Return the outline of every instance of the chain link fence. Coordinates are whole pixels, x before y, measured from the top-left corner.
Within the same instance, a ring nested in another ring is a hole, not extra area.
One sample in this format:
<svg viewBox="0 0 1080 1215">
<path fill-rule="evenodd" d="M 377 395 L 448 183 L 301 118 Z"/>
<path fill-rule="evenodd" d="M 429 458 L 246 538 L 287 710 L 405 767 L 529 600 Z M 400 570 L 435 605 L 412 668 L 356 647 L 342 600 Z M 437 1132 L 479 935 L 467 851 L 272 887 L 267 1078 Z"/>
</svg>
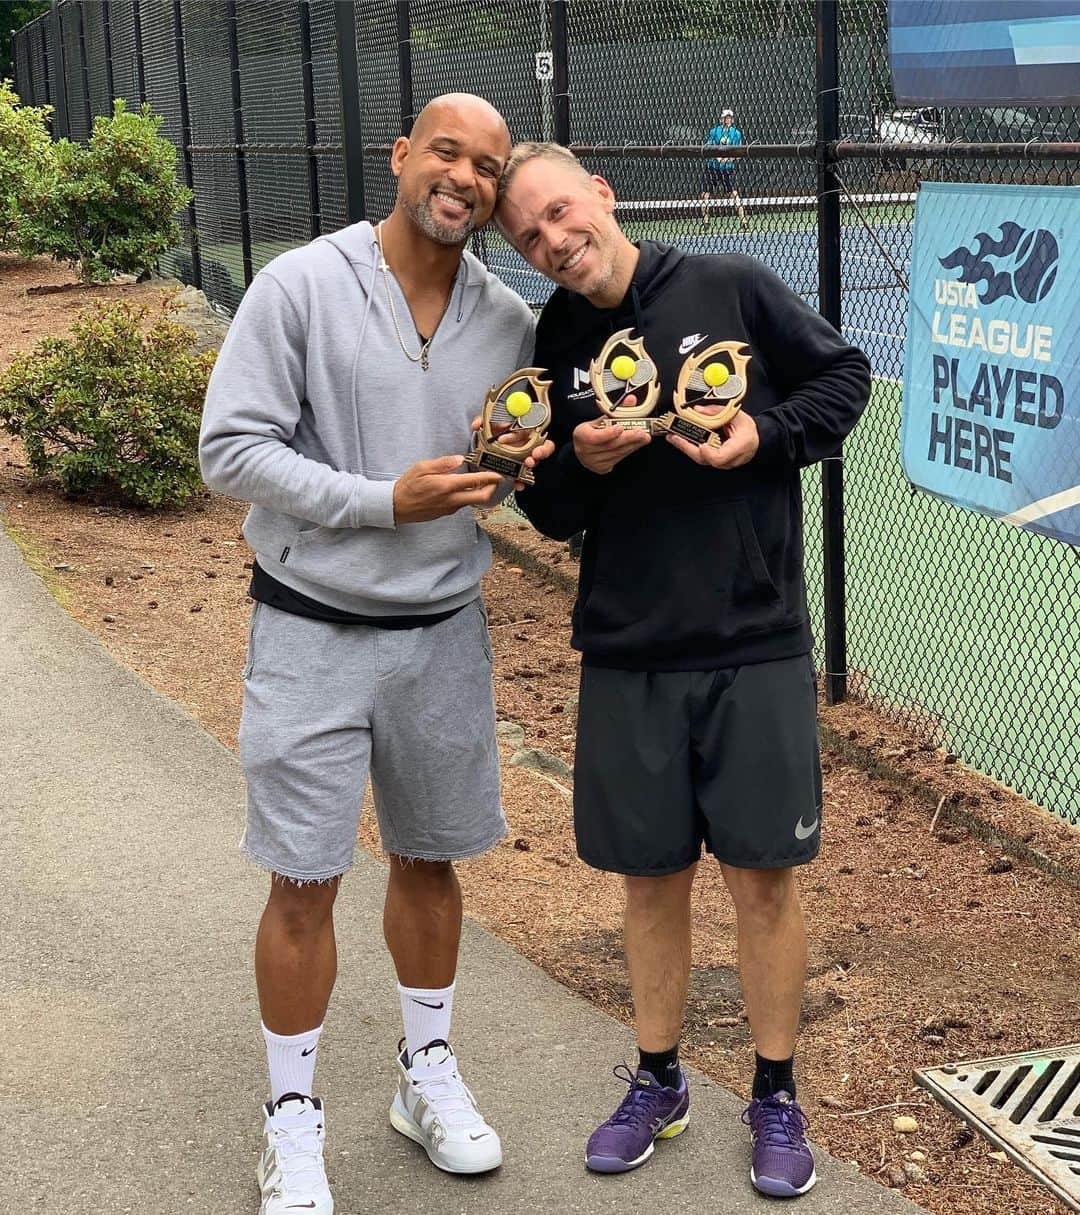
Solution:
<svg viewBox="0 0 1080 1215">
<path fill-rule="evenodd" d="M 1073 184 L 1080 182 L 1080 144 L 1048 154 L 1046 146 L 1076 140 L 1076 108 L 898 108 L 891 97 L 885 0 L 619 0 L 259 0 L 65 0 L 15 37 L 16 85 L 26 103 L 55 105 L 57 133 L 82 140 L 116 95 L 164 115 L 163 133 L 181 149 L 180 172 L 196 194 L 183 219 L 183 242 L 162 264 L 231 311 L 255 272 L 280 252 L 361 217 L 380 218 L 394 205 L 389 149 L 427 100 L 446 91 L 479 92 L 502 110 L 515 139 L 555 139 L 569 145 L 617 190 L 619 218 L 631 237 L 665 240 L 693 253 L 741 252 L 763 260 L 869 353 L 875 375 L 873 402 L 838 460 L 804 476 L 809 586 L 828 698 L 852 693 L 1074 824 L 1080 817 L 1080 552 L 932 498 L 908 486 L 899 464 L 899 423 L 914 201 L 922 180 Z M 542 304 L 551 288 L 490 229 L 474 237 L 476 253 L 531 303 Z M 703 147 L 728 107 L 744 141 L 719 155 Z"/>
</svg>

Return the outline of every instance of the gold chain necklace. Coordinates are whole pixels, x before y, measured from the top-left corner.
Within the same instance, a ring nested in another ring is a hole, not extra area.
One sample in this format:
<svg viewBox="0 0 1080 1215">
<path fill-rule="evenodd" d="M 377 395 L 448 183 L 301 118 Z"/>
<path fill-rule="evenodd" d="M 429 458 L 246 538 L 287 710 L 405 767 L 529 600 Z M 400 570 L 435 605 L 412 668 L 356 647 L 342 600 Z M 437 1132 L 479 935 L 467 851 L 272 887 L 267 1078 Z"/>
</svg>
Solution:
<svg viewBox="0 0 1080 1215">
<path fill-rule="evenodd" d="M 380 265 L 397 340 L 402 351 L 410 362 L 419 363 L 424 372 L 429 371 L 429 351 L 434 336 L 423 341 L 417 354 L 412 353 L 406 345 L 398 320 L 389 278 L 390 273 L 383 249 L 382 220 L 376 227 L 376 237 L 380 258 Z"/>
</svg>

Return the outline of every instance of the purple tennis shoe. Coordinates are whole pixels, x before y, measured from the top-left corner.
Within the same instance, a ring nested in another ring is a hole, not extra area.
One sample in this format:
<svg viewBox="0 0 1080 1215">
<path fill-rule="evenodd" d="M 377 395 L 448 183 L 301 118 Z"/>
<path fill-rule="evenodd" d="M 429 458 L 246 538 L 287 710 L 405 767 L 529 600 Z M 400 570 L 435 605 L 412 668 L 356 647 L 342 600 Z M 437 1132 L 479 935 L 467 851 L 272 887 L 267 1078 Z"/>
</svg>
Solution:
<svg viewBox="0 0 1080 1215">
<path fill-rule="evenodd" d="M 809 1121 L 798 1103 L 784 1090 L 769 1097 L 752 1100 L 742 1115 L 742 1119 L 750 1128 L 752 1152 L 751 1181 L 757 1191 L 768 1196 L 784 1198 L 796 1197 L 807 1192 L 816 1182 L 814 1158 L 805 1136 Z"/>
<path fill-rule="evenodd" d="M 586 1153 L 586 1165 L 590 1170 L 602 1173 L 618 1173 L 631 1170 L 643 1164 L 654 1152 L 654 1140 L 672 1138 L 682 1132 L 689 1123 L 689 1095 L 685 1077 L 680 1071 L 679 1088 L 662 1087 L 651 1073 L 639 1068 L 635 1074 L 623 1063 L 612 1071 L 629 1085 L 628 1092 L 613 1115 L 594 1131 L 588 1142 Z"/>
</svg>

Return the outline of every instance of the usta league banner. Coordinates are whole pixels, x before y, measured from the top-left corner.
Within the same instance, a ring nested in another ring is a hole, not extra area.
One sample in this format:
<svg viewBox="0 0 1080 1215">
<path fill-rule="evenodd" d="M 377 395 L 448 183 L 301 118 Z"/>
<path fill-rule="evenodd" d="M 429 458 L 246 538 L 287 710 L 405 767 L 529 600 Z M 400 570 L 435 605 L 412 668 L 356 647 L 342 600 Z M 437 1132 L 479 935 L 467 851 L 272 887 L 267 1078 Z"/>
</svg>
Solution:
<svg viewBox="0 0 1080 1215">
<path fill-rule="evenodd" d="M 1080 102 L 1080 7 L 1075 0 L 889 0 L 889 49 L 895 99 L 902 104 L 944 104 L 948 105 L 1023 104 L 1057 105 Z"/>
<path fill-rule="evenodd" d="M 951 501 L 1075 545 L 1080 543 L 1080 190 L 1072 187 L 923 183 L 916 206 L 904 384 L 902 459 L 905 474 L 915 485 Z"/>
</svg>

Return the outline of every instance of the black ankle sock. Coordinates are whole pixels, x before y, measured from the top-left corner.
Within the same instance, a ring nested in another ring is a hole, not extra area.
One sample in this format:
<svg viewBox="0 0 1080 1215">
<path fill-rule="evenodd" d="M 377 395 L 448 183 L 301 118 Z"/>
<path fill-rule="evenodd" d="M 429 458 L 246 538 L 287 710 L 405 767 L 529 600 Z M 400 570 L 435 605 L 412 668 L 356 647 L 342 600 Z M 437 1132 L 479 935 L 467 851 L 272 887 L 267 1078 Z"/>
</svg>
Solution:
<svg viewBox="0 0 1080 1215">
<path fill-rule="evenodd" d="M 639 1068 L 650 1072 L 657 1081 L 664 1087 L 678 1088 L 680 1081 L 680 1069 L 678 1057 L 678 1042 L 672 1048 L 659 1052 L 647 1052 L 639 1049 Z"/>
<path fill-rule="evenodd" d="M 793 1075 L 793 1057 L 778 1061 L 767 1059 L 755 1053 L 755 1073 L 753 1081 L 752 1098 L 759 1099 L 770 1096 L 780 1091 L 785 1091 L 794 1099 L 796 1095 L 796 1087 Z"/>
</svg>

